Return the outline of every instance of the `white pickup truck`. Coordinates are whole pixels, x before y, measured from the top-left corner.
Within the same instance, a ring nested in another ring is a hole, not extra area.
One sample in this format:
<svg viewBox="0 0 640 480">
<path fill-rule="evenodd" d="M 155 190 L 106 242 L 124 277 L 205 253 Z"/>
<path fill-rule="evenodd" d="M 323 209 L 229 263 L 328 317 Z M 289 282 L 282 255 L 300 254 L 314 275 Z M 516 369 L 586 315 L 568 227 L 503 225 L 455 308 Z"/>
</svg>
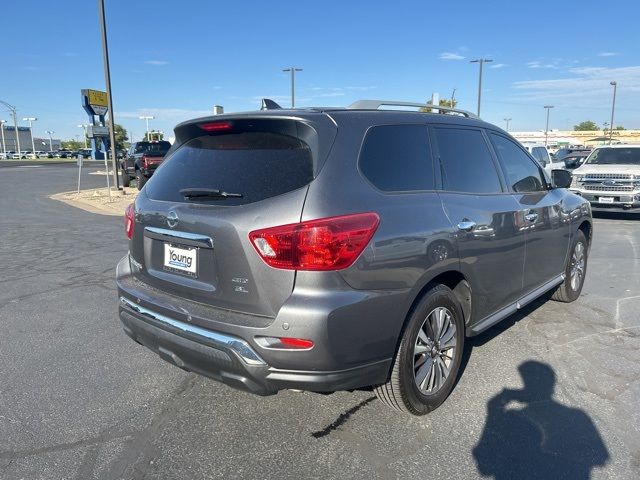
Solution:
<svg viewBox="0 0 640 480">
<path fill-rule="evenodd" d="M 587 158 L 583 164 L 572 172 L 573 178 L 570 190 L 582 196 L 589 201 L 594 209 L 625 211 L 640 210 L 640 145 L 614 145 L 597 147 Z"/>
</svg>

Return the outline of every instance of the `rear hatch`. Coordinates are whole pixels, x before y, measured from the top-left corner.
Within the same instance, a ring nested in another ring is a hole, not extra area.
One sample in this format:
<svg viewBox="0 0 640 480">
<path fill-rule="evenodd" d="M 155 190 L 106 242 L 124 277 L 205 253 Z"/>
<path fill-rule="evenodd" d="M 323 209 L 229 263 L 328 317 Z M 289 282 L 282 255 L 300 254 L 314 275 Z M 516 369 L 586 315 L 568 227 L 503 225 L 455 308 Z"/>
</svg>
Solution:
<svg viewBox="0 0 640 480">
<path fill-rule="evenodd" d="M 299 222 L 309 184 L 317 174 L 333 142 L 336 127 L 324 114 L 310 112 L 305 118 L 267 115 L 228 117 L 197 120 L 176 126 L 176 143 L 144 188 L 136 201 L 136 221 L 130 247 L 132 259 L 140 265 L 135 274 L 137 278 L 153 288 L 210 306 L 256 315 L 274 317 L 294 287 L 295 271 L 270 268 L 258 255 L 248 238 L 250 232 L 257 229 Z"/>
</svg>

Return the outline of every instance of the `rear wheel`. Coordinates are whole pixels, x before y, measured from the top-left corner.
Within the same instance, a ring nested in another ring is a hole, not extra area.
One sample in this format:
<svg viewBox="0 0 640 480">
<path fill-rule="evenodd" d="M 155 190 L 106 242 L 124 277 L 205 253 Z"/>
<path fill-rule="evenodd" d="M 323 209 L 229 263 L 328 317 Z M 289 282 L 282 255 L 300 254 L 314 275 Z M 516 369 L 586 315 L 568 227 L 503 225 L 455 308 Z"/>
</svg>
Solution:
<svg viewBox="0 0 640 480">
<path fill-rule="evenodd" d="M 143 188 L 146 183 L 148 179 L 146 176 L 144 176 L 140 170 L 136 170 L 136 179 L 137 189 L 140 190 Z"/>
<path fill-rule="evenodd" d="M 389 381 L 375 388 L 375 393 L 383 403 L 398 410 L 415 415 L 424 415 L 439 406 L 447 397 L 453 388 L 460 367 L 464 343 L 464 321 L 461 307 L 452 291 L 444 285 L 437 285 L 428 291 L 410 315 L 398 349 Z"/>
<path fill-rule="evenodd" d="M 563 282 L 552 295 L 553 300 L 568 303 L 575 301 L 580 296 L 583 285 L 586 272 L 588 256 L 588 246 L 586 238 L 582 230 L 578 230 L 575 235 L 572 244 L 571 250 L 565 268 L 565 278 Z"/>
</svg>

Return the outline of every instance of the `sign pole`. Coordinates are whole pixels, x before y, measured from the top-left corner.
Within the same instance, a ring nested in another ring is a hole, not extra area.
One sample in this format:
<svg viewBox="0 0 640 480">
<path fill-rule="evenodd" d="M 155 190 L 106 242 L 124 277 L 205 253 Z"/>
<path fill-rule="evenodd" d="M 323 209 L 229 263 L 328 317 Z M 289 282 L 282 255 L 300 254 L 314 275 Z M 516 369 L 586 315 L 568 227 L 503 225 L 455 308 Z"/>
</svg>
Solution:
<svg viewBox="0 0 640 480">
<path fill-rule="evenodd" d="M 100 21 L 102 40 L 105 81 L 108 101 L 108 107 L 111 123 L 110 130 L 111 156 L 114 179 L 114 185 L 119 189 L 118 170 L 116 164 L 115 124 L 111 88 L 110 71 L 107 40 L 104 4 L 104 0 L 97 0 L 100 18 Z"/>
<path fill-rule="evenodd" d="M 80 154 L 77 159 L 78 167 L 78 173 L 77 190 L 77 194 L 81 193 L 80 192 L 81 172 L 83 161 L 82 157 Z"/>
</svg>

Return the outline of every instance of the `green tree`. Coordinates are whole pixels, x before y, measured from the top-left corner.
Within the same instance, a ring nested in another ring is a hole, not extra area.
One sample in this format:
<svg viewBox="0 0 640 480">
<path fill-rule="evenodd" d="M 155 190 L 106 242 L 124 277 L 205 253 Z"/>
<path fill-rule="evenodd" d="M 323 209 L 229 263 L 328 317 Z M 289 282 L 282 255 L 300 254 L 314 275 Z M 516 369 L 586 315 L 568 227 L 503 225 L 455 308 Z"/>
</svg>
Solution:
<svg viewBox="0 0 640 480">
<path fill-rule="evenodd" d="M 621 126 L 617 126 L 613 129 L 616 130 L 626 130 L 626 128 L 625 127 L 620 125 Z"/>
<path fill-rule="evenodd" d="M 61 141 L 61 147 L 64 151 L 65 150 L 77 151 L 83 148 L 84 148 L 84 143 L 76 140 L 68 140 L 66 141 Z"/>
<path fill-rule="evenodd" d="M 588 120 L 580 123 L 574 126 L 574 131 L 594 131 L 599 130 L 599 129 L 596 123 L 590 120 Z"/>
<path fill-rule="evenodd" d="M 114 130 L 115 136 L 116 150 L 125 150 L 128 146 L 128 141 L 129 139 L 126 131 L 122 125 L 116 123 Z M 107 125 L 110 126 L 109 122 L 107 122 Z"/>
</svg>

